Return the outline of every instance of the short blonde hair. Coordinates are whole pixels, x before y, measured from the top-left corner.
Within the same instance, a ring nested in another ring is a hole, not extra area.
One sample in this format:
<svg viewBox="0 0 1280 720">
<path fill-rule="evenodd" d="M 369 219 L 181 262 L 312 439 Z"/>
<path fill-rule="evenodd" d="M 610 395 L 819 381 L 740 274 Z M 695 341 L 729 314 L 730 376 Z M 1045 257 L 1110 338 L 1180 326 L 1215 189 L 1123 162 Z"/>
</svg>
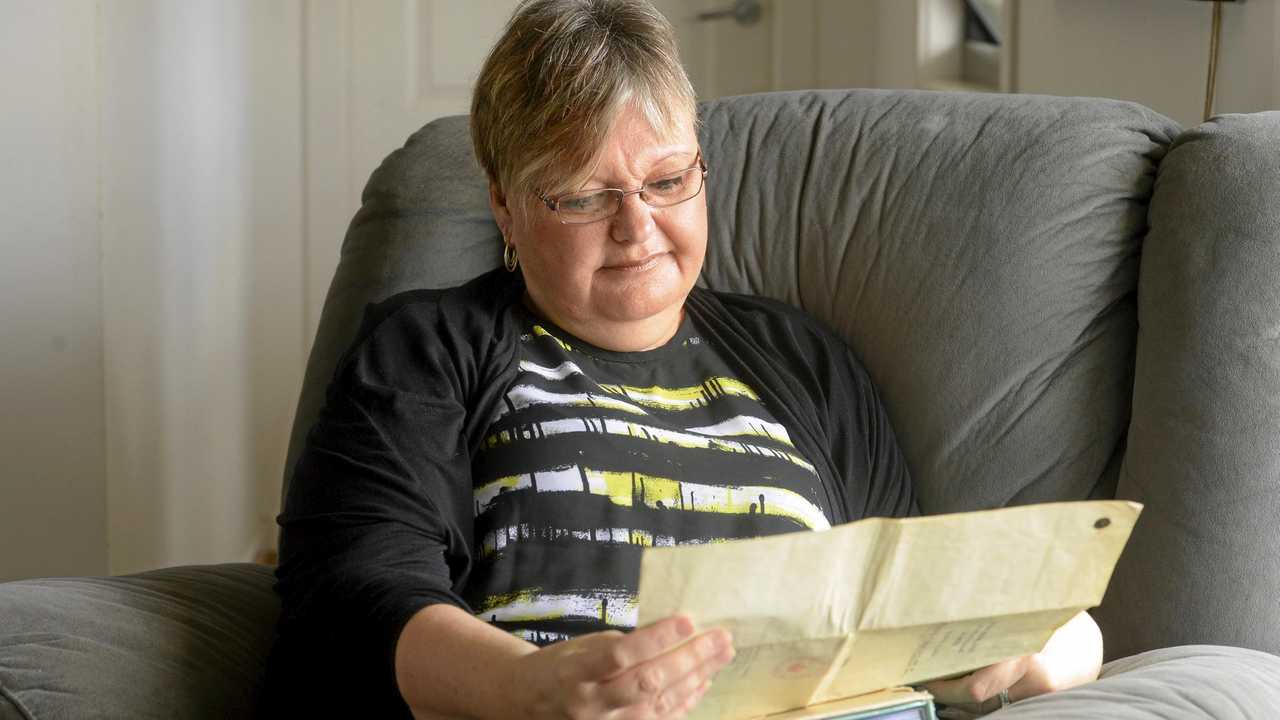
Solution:
<svg viewBox="0 0 1280 720">
<path fill-rule="evenodd" d="M 473 92 L 470 126 L 475 155 L 490 178 L 505 194 L 539 192 L 551 195 L 579 189 L 593 171 L 608 134 L 625 107 L 634 104 L 661 138 L 672 138 L 696 121 L 696 97 L 680 61 L 674 30 L 664 16 L 646 0 L 526 0 L 519 5 L 484 64 Z"/>
</svg>

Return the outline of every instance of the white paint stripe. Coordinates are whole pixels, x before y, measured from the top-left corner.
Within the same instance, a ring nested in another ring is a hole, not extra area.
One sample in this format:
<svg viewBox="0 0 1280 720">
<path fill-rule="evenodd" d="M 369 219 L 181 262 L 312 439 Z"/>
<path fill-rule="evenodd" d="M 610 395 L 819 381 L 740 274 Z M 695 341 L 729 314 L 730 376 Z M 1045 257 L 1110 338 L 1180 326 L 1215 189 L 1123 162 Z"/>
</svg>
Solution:
<svg viewBox="0 0 1280 720">
<path fill-rule="evenodd" d="M 539 471 L 533 475 L 539 492 L 580 491 L 582 487 L 582 477 L 577 466 L 564 467 L 546 471 Z"/>
<path fill-rule="evenodd" d="M 813 465 L 794 453 L 742 441 L 725 438 L 717 438 L 611 418 L 590 419 L 593 431 L 633 437 L 641 437 L 664 443 L 675 444 L 681 446 L 779 458 L 793 463 L 816 475 L 816 471 Z M 537 428 L 541 435 L 547 436 L 586 432 L 583 418 L 563 418 L 528 425 Z"/>
<path fill-rule="evenodd" d="M 498 495 L 502 492 L 504 487 L 509 491 L 524 489 L 532 486 L 532 479 L 530 474 L 522 474 L 515 476 L 509 476 L 486 484 L 473 490 L 473 497 L 478 504 L 481 514 L 491 506 Z"/>
<path fill-rule="evenodd" d="M 634 414 L 647 415 L 647 411 L 633 404 L 609 395 L 593 393 L 556 393 L 528 385 L 516 385 L 509 389 L 506 397 L 508 401 L 517 411 L 540 405 L 575 407 L 594 406 L 620 410 Z M 509 412 L 509 408 L 504 405 L 503 411 L 499 413 L 497 420 Z"/>
<path fill-rule="evenodd" d="M 740 415 L 715 424 L 707 426 L 688 428 L 689 432 L 720 437 L 745 435 L 769 437 L 792 446 L 793 444 L 784 425 L 749 416 Z"/>
<path fill-rule="evenodd" d="M 571 375 L 586 375 L 578 366 L 571 361 L 566 361 L 554 368 L 549 368 L 529 361 L 521 360 L 518 367 L 520 371 L 533 373 L 549 380 L 563 380 Z"/>
</svg>

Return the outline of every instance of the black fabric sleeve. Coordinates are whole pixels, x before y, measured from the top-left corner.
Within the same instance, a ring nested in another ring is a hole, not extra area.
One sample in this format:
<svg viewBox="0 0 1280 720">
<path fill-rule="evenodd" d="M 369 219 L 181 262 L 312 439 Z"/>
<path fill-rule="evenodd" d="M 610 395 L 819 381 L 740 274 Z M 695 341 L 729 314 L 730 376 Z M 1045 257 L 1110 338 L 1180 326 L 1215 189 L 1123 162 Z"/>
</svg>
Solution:
<svg viewBox="0 0 1280 720">
<path fill-rule="evenodd" d="M 430 297 L 391 308 L 379 306 L 369 310 L 361 337 L 342 360 L 327 393 L 326 403 L 298 460 L 279 521 L 282 528 L 277 590 L 282 602 L 282 616 L 268 671 L 267 707 L 280 716 L 410 717 L 395 683 L 394 658 L 396 643 L 405 623 L 420 609 L 435 602 L 467 607 L 459 595 L 470 566 L 472 528 L 470 462 L 466 433 L 469 388 L 479 382 L 477 363 L 466 337 L 444 319 L 439 304 Z"/>
<path fill-rule="evenodd" d="M 795 436 L 834 487 L 844 517 L 836 521 L 851 521 L 873 516 L 898 517 L 920 514 L 908 468 L 879 395 L 864 367 L 844 340 L 811 315 L 784 303 L 761 297 L 695 290 L 688 304 L 709 327 L 708 332 L 779 407 L 772 408 L 781 420 L 796 424 Z"/>
<path fill-rule="evenodd" d="M 778 304 L 773 309 L 785 323 L 784 344 L 797 350 L 789 352 L 777 352 L 772 355 L 792 364 L 792 372 L 817 408 L 824 441 L 837 481 L 841 483 L 846 515 L 850 521 L 871 517 L 906 517 L 920 514 L 910 474 L 882 400 L 870 376 L 852 349 L 841 337 L 810 315 L 794 308 Z M 774 301 L 760 301 L 768 307 Z"/>
<path fill-rule="evenodd" d="M 832 459 L 846 481 L 845 498 L 851 518 L 919 516 L 920 512 L 906 462 L 899 446 L 886 410 L 870 377 L 851 349 L 838 337 L 830 336 L 826 343 L 830 361 L 837 367 L 830 377 L 831 392 L 827 396 L 827 418 Z"/>
</svg>

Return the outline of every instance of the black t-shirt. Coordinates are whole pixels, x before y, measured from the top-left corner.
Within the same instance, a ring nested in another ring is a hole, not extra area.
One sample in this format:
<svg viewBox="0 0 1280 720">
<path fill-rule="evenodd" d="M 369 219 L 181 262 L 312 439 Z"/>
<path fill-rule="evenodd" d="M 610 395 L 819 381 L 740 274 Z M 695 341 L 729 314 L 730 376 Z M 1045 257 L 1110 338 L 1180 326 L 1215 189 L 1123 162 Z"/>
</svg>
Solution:
<svg viewBox="0 0 1280 720">
<path fill-rule="evenodd" d="M 521 332 L 517 372 L 472 462 L 475 510 L 475 567 L 462 596 L 479 617 L 539 645 L 598 630 L 635 627 L 640 557 L 643 547 L 706 543 L 831 527 L 830 498 L 811 461 L 801 456 L 786 430 L 685 316 L 676 335 L 659 348 L 643 352 L 612 352 L 591 345 L 518 308 Z"/>
<path fill-rule="evenodd" d="M 842 340 L 805 313 L 772 300 L 695 289 L 686 300 L 682 333 L 648 361 L 625 363 L 543 324 L 541 336 L 521 302 L 524 290 L 520 276 L 498 270 L 455 289 L 405 292 L 368 308 L 357 338 L 338 364 L 321 411 L 295 464 L 279 523 L 282 529 L 276 589 L 283 607 L 266 676 L 264 711 L 279 716 L 410 717 L 396 686 L 394 659 L 399 632 L 414 613 L 433 603 L 451 603 L 518 632 L 574 634 L 605 625 L 626 626 L 625 603 L 633 596 L 640 537 L 665 542 L 759 535 L 820 526 L 819 513 L 832 525 L 871 516 L 902 516 L 918 512 L 911 483 L 888 419 L 868 375 Z M 568 373 L 567 360 L 585 372 L 569 382 L 607 384 L 589 418 L 539 414 L 557 410 L 535 403 L 512 415 L 513 386 L 553 387 L 524 361 L 538 365 L 545 375 Z M 518 596 L 535 588 L 548 595 L 612 595 L 622 604 L 545 623 L 517 618 Z M 539 491 L 572 476 L 554 474 L 572 464 L 615 475 L 589 476 L 580 493 L 524 492 L 494 503 L 490 491 L 539 471 Z M 575 448 L 563 434 L 534 453 L 526 440 L 503 443 L 501 433 L 535 433 L 534 422 L 576 422 L 602 430 Z M 492 563 L 498 528 L 506 528 L 504 543 L 541 533 L 538 523 L 554 523 L 542 550 L 556 550 L 528 563 Z M 698 440 L 751 451 L 694 452 L 675 443 L 643 441 L 643 435 L 735 433 L 739 415 L 761 421 L 743 433 Z M 718 498 L 735 512 L 699 512 L 708 496 L 679 489 L 685 483 L 753 488 L 746 497 Z M 710 398 L 705 411 L 657 409 L 672 398 Z M 611 547 L 631 557 L 614 567 L 596 568 L 597 552 Z M 590 490 L 631 485 L 615 474 L 635 472 L 638 495 Z M 591 506 L 598 513 L 592 528 L 568 526 Z M 546 343 L 557 334 L 570 349 L 558 356 Z M 567 555 L 585 549 L 595 555 L 582 564 Z M 624 402 L 646 411 L 647 416 L 621 409 Z"/>
</svg>

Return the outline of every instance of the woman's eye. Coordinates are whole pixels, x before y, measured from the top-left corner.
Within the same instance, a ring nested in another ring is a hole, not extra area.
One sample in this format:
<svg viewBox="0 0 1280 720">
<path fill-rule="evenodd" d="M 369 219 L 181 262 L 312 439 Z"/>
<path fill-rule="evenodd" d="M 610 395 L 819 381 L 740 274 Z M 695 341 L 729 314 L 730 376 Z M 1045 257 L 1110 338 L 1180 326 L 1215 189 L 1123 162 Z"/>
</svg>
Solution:
<svg viewBox="0 0 1280 720">
<path fill-rule="evenodd" d="M 593 210 L 602 206 L 604 202 L 605 193 L 594 193 L 589 195 L 573 196 L 562 199 L 559 203 L 560 208 L 564 210 L 577 212 Z"/>
<path fill-rule="evenodd" d="M 682 174 L 666 178 L 661 179 L 647 185 L 647 189 L 659 193 L 669 193 L 678 191 L 684 185 L 684 176 Z"/>
</svg>

